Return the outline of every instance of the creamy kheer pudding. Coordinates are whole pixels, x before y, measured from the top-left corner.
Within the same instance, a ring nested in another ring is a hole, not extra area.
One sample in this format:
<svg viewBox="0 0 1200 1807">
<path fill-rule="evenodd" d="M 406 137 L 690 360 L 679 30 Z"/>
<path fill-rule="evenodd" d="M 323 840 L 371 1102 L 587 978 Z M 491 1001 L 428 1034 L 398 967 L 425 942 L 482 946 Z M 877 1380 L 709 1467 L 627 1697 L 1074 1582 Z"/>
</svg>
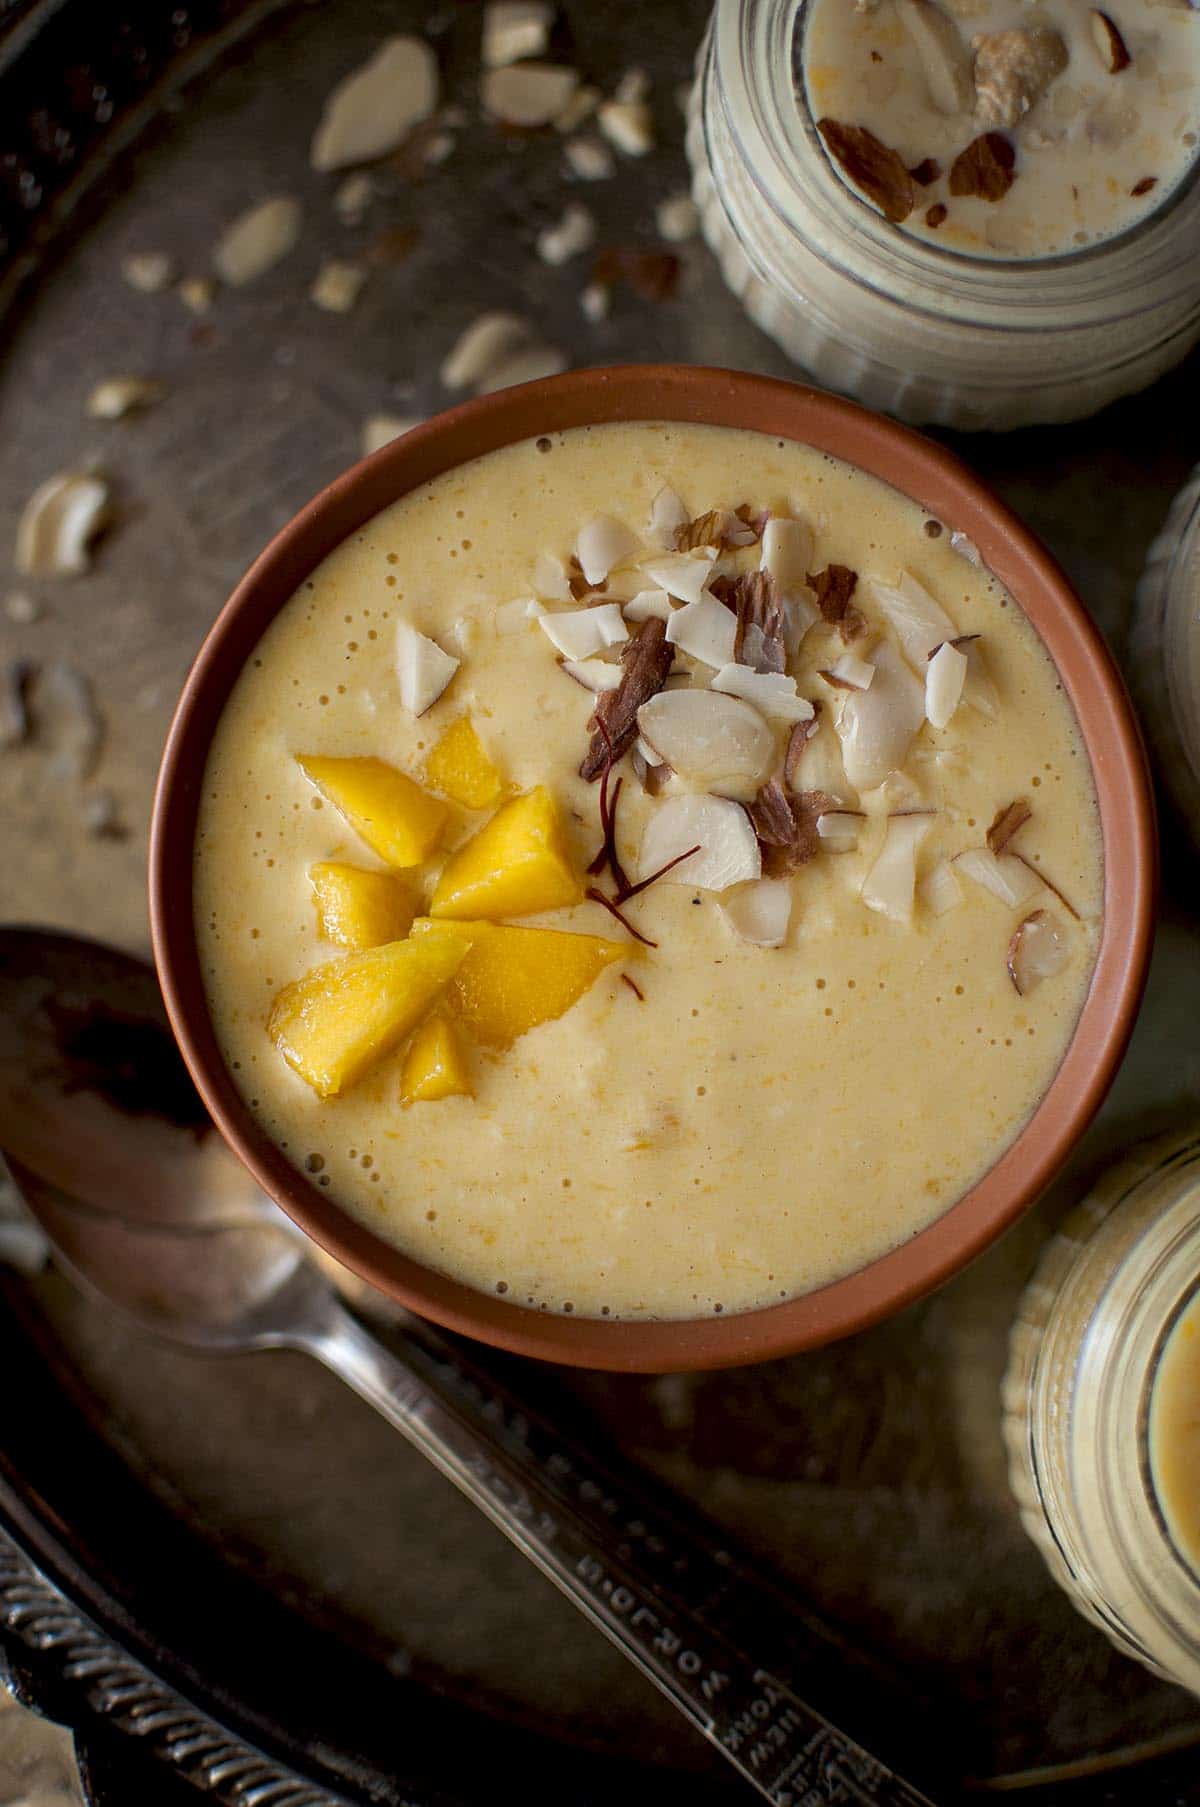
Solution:
<svg viewBox="0 0 1200 1807">
<path fill-rule="evenodd" d="M 1054 256 L 1114 236 L 1155 211 L 1194 165 L 1200 118 L 1200 18 L 1190 6 L 1166 0 L 1112 0 L 1104 11 L 1079 0 L 861 0 L 811 0 L 801 50 L 807 103 L 836 168 L 906 232 L 970 255 L 1013 258 Z"/>
<path fill-rule="evenodd" d="M 1150 1456 L 1156 1494 L 1178 1550 L 1200 1572 L 1200 1300 L 1189 1307 L 1172 1332 L 1162 1356 L 1152 1392 L 1150 1415 Z"/>
<path fill-rule="evenodd" d="M 1039 637 L 967 543 L 886 485 L 813 449 L 747 432 L 668 423 L 573 429 L 491 453 L 403 497 L 335 551 L 276 617 L 232 691 L 210 749 L 196 843 L 195 917 L 207 995 L 219 1044 L 249 1108 L 290 1159 L 350 1213 L 424 1263 L 519 1303 L 595 1316 L 669 1318 L 765 1306 L 849 1273 L 911 1237 L 955 1202 L 1011 1143 L 1047 1088 L 1070 1040 L 1095 960 L 1102 903 L 1102 844 L 1089 764 L 1075 718 Z"/>
</svg>

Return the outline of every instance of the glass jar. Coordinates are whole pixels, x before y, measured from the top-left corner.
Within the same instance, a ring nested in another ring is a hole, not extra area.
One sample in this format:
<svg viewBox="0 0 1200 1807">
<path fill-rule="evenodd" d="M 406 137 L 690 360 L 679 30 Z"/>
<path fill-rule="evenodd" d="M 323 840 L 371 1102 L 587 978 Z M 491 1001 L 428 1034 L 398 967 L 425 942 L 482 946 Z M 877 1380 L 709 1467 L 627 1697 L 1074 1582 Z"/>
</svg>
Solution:
<svg viewBox="0 0 1200 1807">
<path fill-rule="evenodd" d="M 1073 1603 L 1123 1651 L 1156 1673 L 1200 1693 L 1200 1573 L 1173 1541 L 1155 1488 L 1149 1439 L 1150 1409 L 1158 1367 L 1172 1330 L 1200 1294 L 1200 1125 L 1144 1146 L 1103 1178 L 1050 1243 L 1021 1301 L 1002 1393 L 1010 1479 L 1027 1530 Z"/>
<path fill-rule="evenodd" d="M 971 257 L 913 238 L 892 226 L 837 175 L 826 156 L 794 71 L 809 0 L 718 0 L 699 59 L 686 140 L 704 232 L 730 285 L 757 323 L 820 383 L 908 420 L 964 428 L 1006 428 L 1078 418 L 1148 384 L 1179 360 L 1200 335 L 1200 163 L 1166 196 L 1159 210 L 1124 233 L 1070 254 L 1020 262 Z"/>
<path fill-rule="evenodd" d="M 1142 715 L 1170 786 L 1196 840 L 1200 846 L 1200 470 L 1199 466 L 1174 501 L 1162 532 L 1152 544 L 1138 592 L 1132 647 L 1135 685 Z"/>
</svg>

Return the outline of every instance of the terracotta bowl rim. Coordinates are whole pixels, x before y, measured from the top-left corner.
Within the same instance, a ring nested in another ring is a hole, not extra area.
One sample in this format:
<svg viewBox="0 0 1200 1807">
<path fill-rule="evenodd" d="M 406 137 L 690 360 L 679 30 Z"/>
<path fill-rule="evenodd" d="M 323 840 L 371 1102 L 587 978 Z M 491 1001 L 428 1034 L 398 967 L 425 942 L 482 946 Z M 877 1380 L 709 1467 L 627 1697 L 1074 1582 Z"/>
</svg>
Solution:
<svg viewBox="0 0 1200 1807">
<path fill-rule="evenodd" d="M 982 1251 L 1033 1203 L 1068 1158 L 1113 1080 L 1135 1022 L 1151 951 L 1157 880 L 1154 804 L 1139 729 L 1113 658 L 1059 565 L 1030 531 L 951 453 L 922 435 L 838 397 L 784 380 L 696 365 L 632 365 L 579 370 L 466 402 L 405 434 L 335 479 L 278 533 L 242 578 L 206 638 L 189 673 L 168 735 L 152 810 L 149 881 L 154 956 L 170 1021 L 189 1070 L 222 1136 L 267 1192 L 325 1251 L 399 1303 L 454 1330 L 513 1351 L 566 1364 L 623 1371 L 661 1372 L 730 1366 L 788 1355 L 867 1327 L 939 1285 Z M 538 1311 L 477 1291 L 405 1256 L 348 1215 L 296 1169 L 255 1124 L 220 1056 L 206 1007 L 192 917 L 191 860 L 201 780 L 213 728 L 237 674 L 270 620 L 326 554 L 391 501 L 437 474 L 509 443 L 565 428 L 617 420 L 689 422 L 743 427 L 807 443 L 875 473 L 972 541 L 1030 618 L 1052 654 L 1080 722 L 1099 799 L 1105 859 L 1105 905 L 1096 969 L 1067 1054 L 1033 1116 L 980 1181 L 926 1229 L 858 1271 L 800 1297 L 749 1312 L 667 1321 L 595 1319 Z"/>
</svg>

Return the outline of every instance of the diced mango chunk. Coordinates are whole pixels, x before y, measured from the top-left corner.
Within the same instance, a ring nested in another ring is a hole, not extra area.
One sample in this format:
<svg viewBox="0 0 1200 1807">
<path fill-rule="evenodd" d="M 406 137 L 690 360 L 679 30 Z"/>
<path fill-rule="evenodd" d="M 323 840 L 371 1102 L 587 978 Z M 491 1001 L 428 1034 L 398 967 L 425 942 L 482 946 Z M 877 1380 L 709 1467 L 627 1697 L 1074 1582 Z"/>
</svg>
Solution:
<svg viewBox="0 0 1200 1807">
<path fill-rule="evenodd" d="M 472 1095 L 472 1089 L 466 1056 L 461 1041 L 452 1024 L 442 1012 L 436 1011 L 425 1019 L 415 1032 L 404 1061 L 401 1082 L 402 1103 L 439 1100 L 452 1095 Z"/>
<path fill-rule="evenodd" d="M 334 1096 L 355 1083 L 421 1021 L 458 969 L 468 950 L 464 941 L 445 937 L 393 942 L 322 965 L 283 989 L 276 998 L 267 1023 L 268 1034 L 288 1064 L 323 1098 Z"/>
<path fill-rule="evenodd" d="M 583 898 L 583 884 L 570 858 L 555 798 L 542 786 L 503 805 L 472 839 L 449 858 L 436 887 L 429 909 L 432 916 L 464 920 L 518 917 L 575 904 Z"/>
<path fill-rule="evenodd" d="M 389 866 L 404 868 L 418 865 L 428 857 L 440 839 L 448 813 L 445 805 L 420 788 L 415 782 L 394 767 L 375 757 L 299 756 L 297 762 L 304 773 L 361 838 Z"/>
<path fill-rule="evenodd" d="M 583 934 L 537 928 L 416 918 L 411 935 L 416 944 L 447 941 L 468 950 L 450 985 L 449 1001 L 455 1015 L 472 1036 L 485 1045 L 503 1049 L 536 1025 L 563 1015 L 587 991 L 606 967 L 630 954 L 630 945 Z"/>
<path fill-rule="evenodd" d="M 415 912 L 414 899 L 407 883 L 394 873 L 377 871 L 342 862 L 328 861 L 315 864 L 308 870 L 316 906 L 319 934 L 326 940 L 349 950 L 360 951 L 406 937 Z"/>
<path fill-rule="evenodd" d="M 425 780 L 430 786 L 466 808 L 486 809 L 498 802 L 503 788 L 501 775 L 484 748 L 469 716 L 463 715 L 452 722 L 429 753 L 425 768 Z"/>
</svg>

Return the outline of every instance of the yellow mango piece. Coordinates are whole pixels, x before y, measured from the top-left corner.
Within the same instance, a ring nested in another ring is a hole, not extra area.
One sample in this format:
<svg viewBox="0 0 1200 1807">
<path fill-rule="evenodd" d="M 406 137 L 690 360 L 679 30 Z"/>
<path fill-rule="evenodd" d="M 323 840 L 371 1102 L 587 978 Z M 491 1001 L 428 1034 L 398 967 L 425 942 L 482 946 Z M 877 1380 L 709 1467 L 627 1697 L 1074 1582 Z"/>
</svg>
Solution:
<svg viewBox="0 0 1200 1807">
<path fill-rule="evenodd" d="M 463 942 L 446 938 L 398 941 L 340 958 L 321 966 L 284 988 L 276 997 L 267 1022 L 268 1033 L 287 1063 L 324 1099 L 348 1089 L 421 1021 L 453 976 L 468 951 Z"/>
<path fill-rule="evenodd" d="M 444 804 L 427 793 L 403 773 L 380 759 L 369 757 L 298 756 L 297 762 L 304 773 L 368 846 L 389 866 L 404 868 L 421 864 L 435 848 L 442 834 L 448 812 Z"/>
<path fill-rule="evenodd" d="M 407 884 L 394 873 L 376 871 L 341 862 L 330 861 L 314 864 L 309 870 L 318 919 L 318 932 L 325 940 L 356 952 L 407 937 L 414 915 L 414 900 Z"/>
<path fill-rule="evenodd" d="M 450 986 L 449 1001 L 456 1017 L 476 1040 L 491 1047 L 504 1048 L 538 1024 L 562 1016 L 586 992 L 606 967 L 630 953 L 630 945 L 588 935 L 554 930 L 494 924 L 478 921 L 461 923 L 416 918 L 411 935 L 416 944 L 448 942 L 468 950 Z"/>
<path fill-rule="evenodd" d="M 501 776 L 485 750 L 469 716 L 464 715 L 452 722 L 429 753 L 425 768 L 425 780 L 432 787 L 466 808 L 483 809 L 498 803 L 503 787 Z"/>
<path fill-rule="evenodd" d="M 542 786 L 503 805 L 472 839 L 450 857 L 437 884 L 429 908 L 431 916 L 463 920 L 519 917 L 581 902 L 584 886 L 570 859 L 557 806 L 551 794 Z"/>
<path fill-rule="evenodd" d="M 464 1048 L 450 1021 L 439 1011 L 428 1016 L 415 1032 L 404 1061 L 401 1082 L 402 1103 L 439 1100 L 452 1095 L 473 1095 Z"/>
</svg>

